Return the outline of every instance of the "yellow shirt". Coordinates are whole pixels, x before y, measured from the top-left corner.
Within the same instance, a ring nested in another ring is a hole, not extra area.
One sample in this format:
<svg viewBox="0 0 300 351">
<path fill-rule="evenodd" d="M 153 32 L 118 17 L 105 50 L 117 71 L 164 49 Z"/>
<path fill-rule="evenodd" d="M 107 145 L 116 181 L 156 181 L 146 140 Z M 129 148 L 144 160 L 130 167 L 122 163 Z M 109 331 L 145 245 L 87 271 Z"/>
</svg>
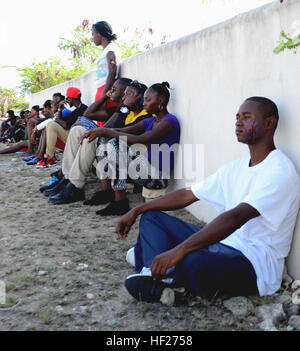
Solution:
<svg viewBox="0 0 300 351">
<path fill-rule="evenodd" d="M 127 125 L 136 121 L 136 119 L 140 117 L 149 114 L 143 109 L 141 112 L 136 115 L 135 116 L 133 111 L 130 111 L 130 112 L 127 116 L 125 120 L 125 125 Z"/>
</svg>

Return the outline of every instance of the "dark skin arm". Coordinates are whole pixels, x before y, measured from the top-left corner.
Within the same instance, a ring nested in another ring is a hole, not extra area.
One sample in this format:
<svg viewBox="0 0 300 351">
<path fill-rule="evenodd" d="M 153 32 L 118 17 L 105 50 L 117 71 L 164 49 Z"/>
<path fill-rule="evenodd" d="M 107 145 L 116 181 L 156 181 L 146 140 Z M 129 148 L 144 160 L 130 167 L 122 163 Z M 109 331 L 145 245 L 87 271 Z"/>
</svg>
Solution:
<svg viewBox="0 0 300 351">
<path fill-rule="evenodd" d="M 106 94 L 111 88 L 112 87 L 115 80 L 117 69 L 116 57 L 114 52 L 110 51 L 109 51 L 106 56 L 108 66 L 108 70 L 109 70 L 105 86 L 102 96 L 105 96 Z"/>
<path fill-rule="evenodd" d="M 112 125 L 113 125 L 116 120 L 117 120 L 119 116 L 119 112 L 115 112 L 106 122 L 103 126 L 105 129 L 105 127 L 108 128 Z"/>
<path fill-rule="evenodd" d="M 127 133 L 139 133 L 143 131 L 144 131 L 144 126 L 143 122 L 141 122 L 129 127 L 116 129 L 110 128 L 106 128 L 104 127 L 108 125 L 108 123 L 113 123 L 114 119 L 118 117 L 118 113 L 115 113 L 105 125 L 101 128 L 97 128 L 86 131 L 84 135 L 82 137 L 80 141 L 80 145 L 81 143 L 82 145 L 83 139 L 87 138 L 89 143 L 90 142 L 99 137 L 104 136 L 112 138 L 114 137 L 108 135 L 114 135 L 112 134 L 119 135 L 123 133 L 117 131 L 124 131 L 126 130 Z"/>
<path fill-rule="evenodd" d="M 58 114 L 58 118 L 55 119 L 56 124 L 57 123 L 65 129 L 67 129 L 67 125 L 65 121 L 62 118 L 62 111 L 64 108 L 64 104 L 65 106 L 66 101 L 62 101 L 59 103 Z"/>
<path fill-rule="evenodd" d="M 155 210 L 159 210 L 163 211 L 174 210 L 186 207 L 190 205 L 198 200 L 190 189 L 182 189 L 167 194 L 161 198 L 155 199 L 149 202 L 144 203 L 141 205 L 132 209 L 119 220 L 116 231 L 120 239 L 125 239 L 131 227 L 134 223 L 137 217 L 141 214 L 148 211 Z"/>
<path fill-rule="evenodd" d="M 67 129 L 67 125 L 66 122 L 61 119 L 58 118 L 54 121 L 57 123 L 65 129 Z"/>
<path fill-rule="evenodd" d="M 172 131 L 174 127 L 170 122 L 166 121 L 162 121 L 158 124 L 153 127 L 149 132 L 138 135 L 133 134 L 137 133 L 143 129 L 144 129 L 144 125 L 143 120 L 135 125 L 130 127 L 119 129 L 120 130 L 105 128 L 93 129 L 86 132 L 83 138 L 88 138 L 89 143 L 95 139 L 95 138 L 103 136 L 110 138 L 127 137 L 127 144 L 146 144 L 150 142 L 161 138 L 168 134 Z"/>
<path fill-rule="evenodd" d="M 154 279 L 163 279 L 166 275 L 166 271 L 171 267 L 176 265 L 183 260 L 188 253 L 201 249 L 226 238 L 246 223 L 247 221 L 260 215 L 256 209 L 245 203 L 241 203 L 232 209 L 223 213 L 217 217 L 200 231 L 195 233 L 186 240 L 172 249 L 156 256 L 150 268 Z M 141 205 L 133 209 L 121 218 L 117 227 L 117 232 L 120 239 L 126 238 L 131 227 L 139 214 L 143 213 L 150 210 L 170 210 L 185 207 L 198 200 L 194 195 L 190 189 L 182 189 L 168 194 L 163 197 Z"/>
<path fill-rule="evenodd" d="M 101 109 L 102 105 L 108 100 L 110 95 L 109 92 L 105 95 L 103 95 L 92 104 L 88 107 L 88 109 L 84 112 L 84 116 L 93 120 L 100 121 L 106 121 L 108 117 L 108 114 L 106 110 L 105 109 Z"/>
</svg>

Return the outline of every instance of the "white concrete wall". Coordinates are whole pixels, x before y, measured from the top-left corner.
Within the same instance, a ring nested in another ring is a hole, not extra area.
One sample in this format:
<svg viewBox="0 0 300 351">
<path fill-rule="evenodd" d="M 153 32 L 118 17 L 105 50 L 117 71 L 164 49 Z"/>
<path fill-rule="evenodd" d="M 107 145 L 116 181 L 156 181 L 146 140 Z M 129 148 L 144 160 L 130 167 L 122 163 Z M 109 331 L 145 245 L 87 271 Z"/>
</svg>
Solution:
<svg viewBox="0 0 300 351">
<path fill-rule="evenodd" d="M 182 129 L 181 144 L 204 144 L 204 160 L 202 173 L 198 178 L 210 175 L 225 163 L 248 153 L 247 146 L 237 143 L 234 132 L 235 114 L 243 99 L 254 95 L 265 96 L 277 102 L 280 114 L 280 120 L 275 142 L 294 162 L 300 172 L 299 123 L 300 92 L 298 85 L 300 78 L 300 53 L 295 54 L 290 51 L 276 55 L 272 52 L 282 28 L 291 31 L 291 23 L 299 19 L 300 9 L 300 0 L 286 0 L 282 6 L 277 1 L 224 22 L 136 56 L 124 61 L 121 68 L 121 76 L 135 78 L 148 85 L 157 82 L 168 81 L 172 87 L 171 94 L 170 111 L 180 118 Z M 300 224 L 298 223 L 294 237 L 293 245 L 288 261 L 289 274 L 300 280 Z M 194 215 L 207 221 L 211 220 L 217 214 L 213 209 L 199 202 L 188 208 Z M 79 85 L 84 81 L 79 80 L 53 88 L 41 93 L 33 95 L 32 104 L 41 103 L 39 99 L 46 100 L 53 92 L 71 85 L 82 87 L 83 92 L 92 87 Z M 186 180 L 177 180 L 173 188 L 179 188 L 186 185 Z M 82 100 L 87 103 L 92 100 L 91 96 Z M 85 75 L 84 84 L 88 81 L 89 75 Z"/>
</svg>

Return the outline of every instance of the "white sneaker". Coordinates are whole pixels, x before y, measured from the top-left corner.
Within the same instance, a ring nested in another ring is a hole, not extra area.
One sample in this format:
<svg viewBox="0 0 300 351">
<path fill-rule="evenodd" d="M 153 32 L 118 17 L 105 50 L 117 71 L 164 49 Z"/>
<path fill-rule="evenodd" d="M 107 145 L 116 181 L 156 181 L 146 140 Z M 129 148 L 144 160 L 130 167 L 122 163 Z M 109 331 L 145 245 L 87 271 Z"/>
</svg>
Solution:
<svg viewBox="0 0 300 351">
<path fill-rule="evenodd" d="M 132 248 L 128 250 L 126 256 L 126 260 L 130 265 L 135 266 L 135 258 L 134 247 L 132 247 Z"/>
<path fill-rule="evenodd" d="M 147 267 L 143 267 L 143 268 L 140 273 L 135 274 L 131 275 L 128 277 L 126 278 L 137 276 L 152 276 L 152 274 L 151 269 Z M 167 279 L 163 279 L 162 282 L 166 284 L 172 284 L 174 282 L 173 278 L 165 278 Z M 130 248 L 129 252 L 131 250 Z"/>
</svg>

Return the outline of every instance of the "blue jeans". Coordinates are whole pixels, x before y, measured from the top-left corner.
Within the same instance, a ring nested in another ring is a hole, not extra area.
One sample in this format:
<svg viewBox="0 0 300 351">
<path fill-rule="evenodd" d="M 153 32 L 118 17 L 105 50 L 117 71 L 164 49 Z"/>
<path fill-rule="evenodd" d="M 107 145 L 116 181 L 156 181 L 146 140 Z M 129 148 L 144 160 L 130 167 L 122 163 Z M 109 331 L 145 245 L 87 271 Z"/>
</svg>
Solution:
<svg viewBox="0 0 300 351">
<path fill-rule="evenodd" d="M 183 286 L 193 294 L 205 297 L 211 297 L 218 294 L 227 296 L 254 295 L 258 294 L 255 272 L 251 263 L 240 251 L 221 243 L 217 243 L 204 248 L 190 253 L 175 267 L 168 269 L 169 275 L 173 277 L 177 284 Z M 139 235 L 135 248 L 135 269 L 138 274 L 143 267 L 150 267 L 155 256 L 173 248 L 203 228 L 186 222 L 159 211 L 148 211 L 141 218 Z"/>
</svg>

